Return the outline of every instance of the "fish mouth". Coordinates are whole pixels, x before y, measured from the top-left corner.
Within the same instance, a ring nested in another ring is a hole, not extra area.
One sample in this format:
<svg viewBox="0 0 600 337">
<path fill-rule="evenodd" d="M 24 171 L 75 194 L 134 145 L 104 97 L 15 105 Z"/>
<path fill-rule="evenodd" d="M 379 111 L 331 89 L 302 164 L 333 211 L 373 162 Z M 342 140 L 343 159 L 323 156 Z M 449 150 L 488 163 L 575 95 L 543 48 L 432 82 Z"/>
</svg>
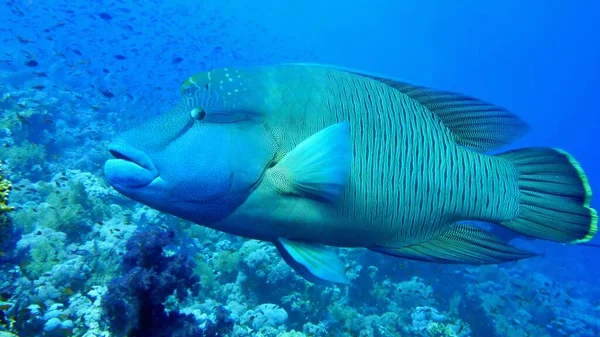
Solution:
<svg viewBox="0 0 600 337">
<path fill-rule="evenodd" d="M 104 168 L 105 175 L 111 184 L 116 187 L 127 188 L 140 188 L 148 185 L 159 177 L 158 171 L 146 153 L 142 151 L 121 145 L 116 145 L 110 144 L 109 151 L 114 158 L 106 161 Z"/>
</svg>

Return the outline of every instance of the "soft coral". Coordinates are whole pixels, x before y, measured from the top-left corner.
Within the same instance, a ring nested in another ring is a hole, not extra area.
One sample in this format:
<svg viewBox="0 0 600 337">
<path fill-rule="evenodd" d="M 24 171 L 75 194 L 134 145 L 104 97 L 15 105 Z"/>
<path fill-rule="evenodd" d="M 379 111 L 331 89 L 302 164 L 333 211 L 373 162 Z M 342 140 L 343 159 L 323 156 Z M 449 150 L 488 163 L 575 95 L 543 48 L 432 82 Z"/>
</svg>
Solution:
<svg viewBox="0 0 600 337">
<path fill-rule="evenodd" d="M 107 293 L 103 299 L 103 306 L 108 316 L 111 329 L 116 333 L 133 337 L 140 336 L 171 336 L 180 337 L 205 336 L 192 315 L 186 315 L 175 312 L 166 312 L 163 304 L 169 295 L 176 293 L 178 300 L 183 300 L 187 295 L 189 290 L 192 294 L 197 295 L 199 288 L 199 278 L 193 274 L 194 263 L 184 254 L 176 254 L 169 256 L 163 255 L 163 249 L 174 242 L 174 232 L 156 228 L 146 228 L 135 233 L 126 245 L 127 251 L 124 257 L 123 266 L 125 274 L 112 280 L 109 284 Z"/>
</svg>

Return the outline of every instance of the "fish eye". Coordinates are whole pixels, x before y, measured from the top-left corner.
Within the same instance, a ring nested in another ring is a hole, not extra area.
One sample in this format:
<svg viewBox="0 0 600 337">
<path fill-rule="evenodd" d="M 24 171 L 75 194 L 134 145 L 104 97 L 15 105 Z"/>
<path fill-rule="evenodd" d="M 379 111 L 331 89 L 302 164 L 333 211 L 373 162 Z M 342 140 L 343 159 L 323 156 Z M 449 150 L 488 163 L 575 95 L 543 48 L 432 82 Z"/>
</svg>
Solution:
<svg viewBox="0 0 600 337">
<path fill-rule="evenodd" d="M 190 114 L 193 119 L 199 120 L 203 120 L 206 116 L 206 112 L 201 108 L 193 108 L 195 109 L 191 110 Z"/>
</svg>

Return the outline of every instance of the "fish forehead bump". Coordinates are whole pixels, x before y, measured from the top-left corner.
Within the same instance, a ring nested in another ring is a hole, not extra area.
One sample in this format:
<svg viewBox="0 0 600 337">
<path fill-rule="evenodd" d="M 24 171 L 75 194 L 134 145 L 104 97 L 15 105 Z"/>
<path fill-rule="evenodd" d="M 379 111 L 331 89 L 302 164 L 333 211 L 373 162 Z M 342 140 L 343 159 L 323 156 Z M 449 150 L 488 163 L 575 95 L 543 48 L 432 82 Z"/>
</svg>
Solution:
<svg viewBox="0 0 600 337">
<path fill-rule="evenodd" d="M 182 94 L 190 93 L 199 90 L 217 90 L 229 95 L 247 90 L 247 76 L 237 68 L 221 68 L 219 69 L 215 69 L 205 72 L 198 73 L 185 80 L 181 86 L 181 90 Z"/>
<path fill-rule="evenodd" d="M 251 111 L 258 109 L 262 106 L 265 94 L 264 87 L 264 77 L 260 69 L 252 68 L 221 68 L 199 73 L 198 73 L 185 80 L 181 86 L 181 94 L 184 101 L 190 105 L 199 106 L 208 112 L 217 112 L 246 110 Z"/>
</svg>

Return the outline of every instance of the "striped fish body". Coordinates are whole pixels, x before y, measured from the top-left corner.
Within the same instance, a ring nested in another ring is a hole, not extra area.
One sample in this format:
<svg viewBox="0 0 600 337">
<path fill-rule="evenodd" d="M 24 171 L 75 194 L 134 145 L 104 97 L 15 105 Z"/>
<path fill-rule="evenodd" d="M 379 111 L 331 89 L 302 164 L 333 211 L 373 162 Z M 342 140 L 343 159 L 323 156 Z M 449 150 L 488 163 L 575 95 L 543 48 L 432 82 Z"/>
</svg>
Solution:
<svg viewBox="0 0 600 337">
<path fill-rule="evenodd" d="M 282 65 L 265 69 L 260 78 L 267 88 L 263 108 L 267 117 L 265 123 L 276 141 L 279 157 L 294 149 L 298 144 L 324 128 L 343 121 L 349 121 L 352 150 L 352 161 L 348 188 L 339 202 L 325 203 L 314 199 L 282 196 L 276 191 L 275 182 L 268 176 L 232 220 L 251 220 L 255 233 L 269 233 L 267 238 L 284 237 L 344 247 L 402 246 L 422 242 L 443 233 L 458 220 L 510 221 L 518 211 L 518 189 L 515 169 L 509 161 L 477 152 L 457 144 L 451 131 L 435 113 L 407 95 L 379 81 L 343 71 L 315 66 Z"/>
</svg>

